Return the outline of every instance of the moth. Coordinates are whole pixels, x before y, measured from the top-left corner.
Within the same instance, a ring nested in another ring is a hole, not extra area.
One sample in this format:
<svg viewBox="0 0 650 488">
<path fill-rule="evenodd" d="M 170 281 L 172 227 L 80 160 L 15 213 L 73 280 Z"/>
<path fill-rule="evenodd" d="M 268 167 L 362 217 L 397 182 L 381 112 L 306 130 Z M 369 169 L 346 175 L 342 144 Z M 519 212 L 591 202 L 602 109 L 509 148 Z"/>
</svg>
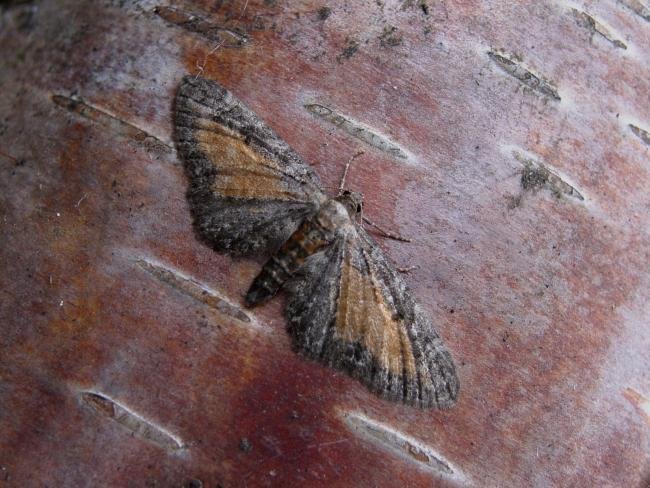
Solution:
<svg viewBox="0 0 650 488">
<path fill-rule="evenodd" d="M 411 295 L 399 273 L 359 222 L 362 200 L 360 193 L 344 191 L 332 198 L 325 193 L 315 172 L 252 111 L 215 81 L 187 75 L 180 83 L 174 102 L 175 141 L 189 180 L 188 200 L 197 234 L 217 251 L 236 256 L 270 256 L 245 296 L 246 305 L 252 307 L 270 299 L 281 289 L 287 292 L 286 315 L 294 349 L 307 357 L 348 373 L 381 397 L 415 406 L 447 408 L 455 403 L 460 387 L 451 356 L 427 316 Z"/>
</svg>

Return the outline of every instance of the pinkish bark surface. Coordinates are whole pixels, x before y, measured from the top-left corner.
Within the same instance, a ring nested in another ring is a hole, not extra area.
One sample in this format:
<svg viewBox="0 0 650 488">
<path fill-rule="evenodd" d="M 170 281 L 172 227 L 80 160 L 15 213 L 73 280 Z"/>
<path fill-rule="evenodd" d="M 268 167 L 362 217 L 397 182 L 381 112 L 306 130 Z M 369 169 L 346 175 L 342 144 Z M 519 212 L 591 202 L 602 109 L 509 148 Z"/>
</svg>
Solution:
<svg viewBox="0 0 650 488">
<path fill-rule="evenodd" d="M 650 191 L 650 26 L 638 3 L 465 1 L 181 1 L 172 10 L 154 1 L 40 1 L 0 3 L 0 263 L 0 486 L 395 486 L 519 486 L 646 487 L 650 481 Z M 172 143 L 171 104 L 178 81 L 188 72 L 216 79 L 259 114 L 316 169 L 325 185 L 336 186 L 348 158 L 362 149 L 348 176 L 349 187 L 364 193 L 368 217 L 414 242 L 380 241 L 397 266 L 419 265 L 406 279 L 449 346 L 460 370 L 461 394 L 457 406 L 449 411 L 421 411 L 379 400 L 352 379 L 293 354 L 283 325 L 282 297 L 253 312 L 241 308 L 242 296 L 261 265 L 259 260 L 234 260 L 207 249 L 193 235 L 185 196 L 186 180 Z M 348 120 L 316 116 L 305 107 L 316 103 Z"/>
</svg>

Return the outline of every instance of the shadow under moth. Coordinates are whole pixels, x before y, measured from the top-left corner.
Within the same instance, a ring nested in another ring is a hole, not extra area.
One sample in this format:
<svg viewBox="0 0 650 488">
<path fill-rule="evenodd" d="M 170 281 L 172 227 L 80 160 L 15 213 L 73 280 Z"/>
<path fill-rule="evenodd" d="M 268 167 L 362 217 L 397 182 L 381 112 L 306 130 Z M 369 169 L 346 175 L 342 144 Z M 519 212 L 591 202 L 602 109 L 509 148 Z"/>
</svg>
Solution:
<svg viewBox="0 0 650 488">
<path fill-rule="evenodd" d="M 189 179 L 188 198 L 197 234 L 216 250 L 236 256 L 270 255 L 245 297 L 247 306 L 255 306 L 270 298 L 282 288 L 288 295 L 286 310 L 288 329 L 295 349 L 310 358 L 346 372 L 383 398 L 421 407 L 448 408 L 454 404 L 458 395 L 459 383 L 451 356 L 423 310 L 416 302 L 397 271 L 359 222 L 362 202 L 360 194 L 346 190 L 333 198 L 326 195 L 314 171 L 251 110 L 215 81 L 187 75 L 179 86 L 174 105 L 175 140 Z"/>
</svg>

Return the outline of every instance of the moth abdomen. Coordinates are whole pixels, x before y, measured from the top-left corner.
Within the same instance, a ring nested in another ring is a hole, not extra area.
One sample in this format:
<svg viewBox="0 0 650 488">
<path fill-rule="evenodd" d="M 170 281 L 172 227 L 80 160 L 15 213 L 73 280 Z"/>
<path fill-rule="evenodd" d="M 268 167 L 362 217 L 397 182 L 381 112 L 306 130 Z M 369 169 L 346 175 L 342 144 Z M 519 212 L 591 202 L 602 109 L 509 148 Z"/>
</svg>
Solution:
<svg viewBox="0 0 650 488">
<path fill-rule="evenodd" d="M 329 242 L 327 238 L 326 231 L 310 219 L 306 219 L 300 226 L 273 256 L 271 256 L 251 285 L 246 296 L 246 306 L 253 306 L 259 304 L 275 295 L 286 281 L 291 278 L 308 257 L 318 251 Z"/>
<path fill-rule="evenodd" d="M 247 306 L 253 306 L 259 304 L 273 296 L 291 275 L 282 260 L 274 256 L 269 259 L 251 285 L 245 299 Z"/>
</svg>

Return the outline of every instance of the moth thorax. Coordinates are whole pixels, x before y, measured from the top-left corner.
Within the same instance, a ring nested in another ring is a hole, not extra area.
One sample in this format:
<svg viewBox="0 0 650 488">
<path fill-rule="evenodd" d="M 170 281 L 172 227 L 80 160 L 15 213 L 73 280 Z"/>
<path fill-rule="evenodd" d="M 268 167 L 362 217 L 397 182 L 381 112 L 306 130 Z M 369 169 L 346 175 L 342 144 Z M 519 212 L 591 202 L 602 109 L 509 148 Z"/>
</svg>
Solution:
<svg viewBox="0 0 650 488">
<path fill-rule="evenodd" d="M 335 200 L 344 205 L 350 216 L 354 216 L 362 212 L 363 204 L 363 195 L 357 192 L 345 190 L 340 195 L 335 198 Z"/>
</svg>

